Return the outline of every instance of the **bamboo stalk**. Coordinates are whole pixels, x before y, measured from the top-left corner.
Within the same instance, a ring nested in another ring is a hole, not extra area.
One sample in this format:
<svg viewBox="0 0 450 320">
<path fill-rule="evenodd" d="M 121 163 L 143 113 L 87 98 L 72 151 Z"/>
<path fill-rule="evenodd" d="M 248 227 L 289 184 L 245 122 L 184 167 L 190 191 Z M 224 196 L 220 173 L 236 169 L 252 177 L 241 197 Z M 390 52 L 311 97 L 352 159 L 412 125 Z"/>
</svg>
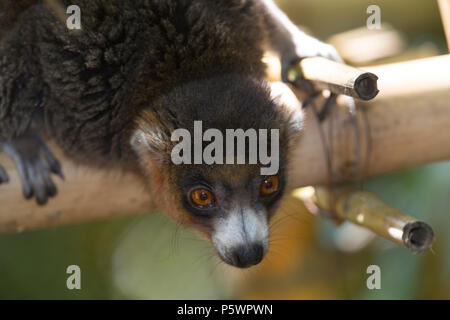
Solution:
<svg viewBox="0 0 450 320">
<path fill-rule="evenodd" d="M 318 187 L 310 197 L 317 205 L 321 209 L 334 212 L 338 218 L 349 221 L 366 228 L 387 239 L 401 245 L 415 253 L 423 252 L 429 249 L 433 243 L 434 233 L 429 225 L 388 205 L 372 192 L 356 190 L 340 190 L 333 194 L 334 200 L 332 201 L 330 192 L 326 188 Z"/>
<path fill-rule="evenodd" d="M 358 180 L 362 177 L 370 177 L 393 171 L 414 167 L 433 162 L 450 159 L 450 55 L 377 67 L 373 70 L 379 77 L 380 94 L 372 101 L 364 105 L 365 115 L 360 112 L 355 116 L 351 116 L 345 107 L 332 108 L 331 116 L 320 125 L 324 128 L 329 128 L 329 121 L 333 121 L 333 146 L 330 151 L 332 158 L 332 174 L 334 183 L 341 183 Z M 91 169 L 75 165 L 68 159 L 60 155 L 66 177 L 65 181 L 56 180 L 60 193 L 44 207 L 39 207 L 32 201 L 23 200 L 19 178 L 12 162 L 1 153 L 0 161 L 10 175 L 10 182 L 0 186 L 0 232 L 11 232 L 139 214 L 156 210 L 151 198 L 135 176 L 117 173 L 113 174 L 97 169 Z M 306 108 L 303 136 L 293 150 L 289 175 L 291 188 L 313 185 L 327 184 L 328 180 L 327 163 L 318 124 L 311 108 Z M 286 90 L 285 96 L 289 97 L 292 93 L 285 85 L 276 84 Z M 370 125 L 368 132 L 365 117 Z"/>
<path fill-rule="evenodd" d="M 328 90 L 333 93 L 346 95 L 363 100 L 372 100 L 378 93 L 377 82 L 378 78 L 375 74 L 368 72 L 340 63 L 336 62 L 320 57 L 307 58 L 302 59 L 298 66 L 293 67 L 289 73 L 294 84 L 300 75 L 312 83 L 316 91 Z"/>
</svg>

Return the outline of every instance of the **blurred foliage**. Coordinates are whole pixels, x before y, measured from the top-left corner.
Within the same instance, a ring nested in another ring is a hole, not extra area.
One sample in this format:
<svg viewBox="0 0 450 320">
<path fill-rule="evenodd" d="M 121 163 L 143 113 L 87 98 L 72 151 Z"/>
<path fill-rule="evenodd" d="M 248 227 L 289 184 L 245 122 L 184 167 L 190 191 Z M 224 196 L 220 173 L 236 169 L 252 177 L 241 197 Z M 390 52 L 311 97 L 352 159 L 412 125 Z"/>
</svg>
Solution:
<svg viewBox="0 0 450 320">
<path fill-rule="evenodd" d="M 225 289 L 226 287 L 214 273 L 217 265 L 215 253 L 207 242 L 199 238 L 192 232 L 175 225 L 162 214 L 156 214 L 140 219 L 128 227 L 117 246 L 111 263 L 113 281 L 116 287 L 126 296 L 138 299 L 206 299 L 226 297 Z"/>
<path fill-rule="evenodd" d="M 432 41 L 440 45 L 441 48 L 445 49 L 445 39 L 437 3 L 435 0 L 379 0 L 375 1 L 367 0 L 343 0 L 339 1 L 333 0 L 275 0 L 278 4 L 296 24 L 304 26 L 311 32 L 322 39 L 324 39 L 336 33 L 367 25 L 366 21 L 369 16 L 366 12 L 368 5 L 378 5 L 381 10 L 381 19 L 383 23 L 388 23 L 392 25 L 397 29 L 408 36 L 411 42 L 420 41 Z"/>
<path fill-rule="evenodd" d="M 387 203 L 427 222 L 434 228 L 436 239 L 432 251 L 417 255 L 377 237 L 361 250 L 352 253 L 340 251 L 336 244 L 336 236 L 341 230 L 328 221 L 311 216 L 303 204 L 289 197 L 272 225 L 271 249 L 263 263 L 249 270 L 237 270 L 226 266 L 218 260 L 209 244 L 190 231 L 179 228 L 161 214 L 155 214 L 142 217 L 115 219 L 108 221 L 0 236 L 0 299 L 114 299 L 127 298 L 146 299 L 181 298 L 185 299 L 216 298 L 248 298 L 303 299 L 328 298 L 397 299 L 427 298 L 450 299 L 450 161 L 386 175 L 369 181 L 364 186 L 375 192 Z M 296 23 L 306 26 L 323 39 L 335 33 L 364 25 L 367 17 L 366 8 L 374 1 L 354 0 L 305 0 L 299 1 L 277 0 L 281 6 Z M 409 37 L 411 47 L 423 42 L 431 42 L 445 50 L 445 42 L 436 2 L 431 0 L 379 0 L 375 3 L 381 7 L 383 22 L 388 22 Z M 82 290 L 71 290 L 66 289 L 66 268 L 73 263 L 81 267 Z M 372 264 L 379 265 L 382 273 L 381 290 L 367 290 L 366 285 L 366 267 Z"/>
<path fill-rule="evenodd" d="M 443 162 L 412 170 L 398 172 L 372 180 L 367 184 L 367 188 L 377 193 L 388 203 L 392 204 L 401 210 L 429 223 L 433 228 L 435 235 L 435 241 L 431 251 L 417 255 L 413 255 L 401 248 L 394 247 L 390 250 L 380 250 L 376 253 L 374 263 L 379 264 L 382 269 L 388 271 L 384 287 L 381 291 L 381 298 L 398 298 L 402 299 L 421 298 L 443 298 L 450 299 L 450 236 L 449 232 L 450 226 L 450 162 Z M 381 245 L 384 240 L 377 238 L 377 242 Z M 362 297 L 375 297 L 366 294 Z"/>
</svg>

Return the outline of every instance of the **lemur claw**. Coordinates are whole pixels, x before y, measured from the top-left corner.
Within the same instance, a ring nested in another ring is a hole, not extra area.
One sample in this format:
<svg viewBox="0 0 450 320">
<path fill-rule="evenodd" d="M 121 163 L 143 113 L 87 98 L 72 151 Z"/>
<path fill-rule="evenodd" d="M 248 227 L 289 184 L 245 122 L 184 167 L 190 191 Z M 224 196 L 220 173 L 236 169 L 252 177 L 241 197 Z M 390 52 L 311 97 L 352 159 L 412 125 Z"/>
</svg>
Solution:
<svg viewBox="0 0 450 320">
<path fill-rule="evenodd" d="M 296 65 L 301 61 L 301 58 L 292 58 L 294 59 L 286 58 L 282 58 L 281 65 L 281 77 L 283 82 L 290 83 L 304 90 L 309 93 L 313 93 L 314 91 L 313 85 L 307 80 L 304 78 L 302 74 L 297 75 L 296 80 L 290 79 L 289 74 L 291 68 Z"/>
<path fill-rule="evenodd" d="M 46 204 L 49 199 L 57 194 L 57 188 L 51 178 L 51 173 L 56 174 L 62 178 L 64 178 L 59 161 L 56 159 L 39 134 L 30 131 L 22 136 L 4 144 L 3 149 L 15 162 L 18 172 L 22 182 L 23 192 L 24 197 L 28 199 L 34 196 L 36 197 L 36 202 L 40 205 Z"/>
<path fill-rule="evenodd" d="M 303 34 L 297 36 L 291 49 L 284 52 L 281 58 L 281 75 L 282 81 L 296 85 L 297 87 L 301 88 L 310 93 L 314 92 L 313 85 L 302 76 L 300 68 L 300 73 L 295 80 L 289 79 L 289 72 L 292 67 L 298 64 L 303 58 L 319 56 L 338 62 L 342 62 L 342 60 L 335 48 L 331 45 L 322 42 L 316 39 Z"/>
<path fill-rule="evenodd" d="M 304 78 L 301 68 L 299 68 L 300 73 L 296 75 L 295 79 L 290 79 L 289 74 L 292 67 L 299 64 L 300 61 L 304 58 L 318 56 L 339 62 L 343 61 L 334 47 L 304 34 L 296 36 L 291 50 L 284 52 L 281 58 L 281 75 L 282 81 L 293 84 L 293 85 L 306 91 L 309 95 L 309 97 L 302 101 L 302 106 L 305 107 L 313 102 L 317 98 L 320 93 L 314 87 L 311 82 Z M 336 95 L 332 94 L 326 100 L 322 109 L 318 111 L 317 115 L 320 122 L 321 122 L 328 116 L 331 106 L 336 102 Z"/>
</svg>

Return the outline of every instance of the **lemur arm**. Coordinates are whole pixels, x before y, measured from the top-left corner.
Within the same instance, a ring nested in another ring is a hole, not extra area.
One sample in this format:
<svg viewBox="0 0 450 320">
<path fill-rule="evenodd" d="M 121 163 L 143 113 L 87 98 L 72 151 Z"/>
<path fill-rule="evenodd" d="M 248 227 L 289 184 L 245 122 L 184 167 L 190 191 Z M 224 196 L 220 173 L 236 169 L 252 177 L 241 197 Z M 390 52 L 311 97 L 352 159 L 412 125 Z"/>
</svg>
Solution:
<svg viewBox="0 0 450 320">
<path fill-rule="evenodd" d="M 333 46 L 324 43 L 300 30 L 278 7 L 273 0 L 259 0 L 263 3 L 264 17 L 264 21 L 268 28 L 265 45 L 267 50 L 271 51 L 279 55 L 282 66 L 282 81 L 288 82 L 287 75 L 288 71 L 291 66 L 299 62 L 301 58 L 313 56 L 322 56 L 337 61 L 343 61 Z"/>
<path fill-rule="evenodd" d="M 52 173 L 63 177 L 60 163 L 54 156 L 42 137 L 43 127 L 44 84 L 40 77 L 41 73 L 38 57 L 30 57 L 30 52 L 35 52 L 32 41 L 23 35 L 34 35 L 31 31 L 35 26 L 31 23 L 27 24 L 20 21 L 28 21 L 27 9 L 38 3 L 38 0 L 0 0 L 0 7 L 0 144 L 0 150 L 6 153 L 13 159 L 22 182 L 23 194 L 26 199 L 35 196 L 38 204 L 45 204 L 49 198 L 56 195 L 57 189 L 52 180 Z M 8 182 L 9 178 L 7 173 L 0 163 L 0 184 Z"/>
</svg>

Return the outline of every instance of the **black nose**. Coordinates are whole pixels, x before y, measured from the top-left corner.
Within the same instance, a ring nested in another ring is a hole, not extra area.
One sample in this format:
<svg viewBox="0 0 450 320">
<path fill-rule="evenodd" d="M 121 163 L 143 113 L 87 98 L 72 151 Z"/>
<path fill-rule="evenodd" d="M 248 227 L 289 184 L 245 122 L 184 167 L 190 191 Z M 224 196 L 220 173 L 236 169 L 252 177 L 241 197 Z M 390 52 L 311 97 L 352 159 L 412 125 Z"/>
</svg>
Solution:
<svg viewBox="0 0 450 320">
<path fill-rule="evenodd" d="M 242 268 L 251 267 L 249 266 L 255 265 L 262 261 L 264 254 L 264 247 L 260 244 L 252 244 L 248 245 L 237 246 L 233 249 L 231 253 L 231 264 L 237 267 Z"/>
</svg>

